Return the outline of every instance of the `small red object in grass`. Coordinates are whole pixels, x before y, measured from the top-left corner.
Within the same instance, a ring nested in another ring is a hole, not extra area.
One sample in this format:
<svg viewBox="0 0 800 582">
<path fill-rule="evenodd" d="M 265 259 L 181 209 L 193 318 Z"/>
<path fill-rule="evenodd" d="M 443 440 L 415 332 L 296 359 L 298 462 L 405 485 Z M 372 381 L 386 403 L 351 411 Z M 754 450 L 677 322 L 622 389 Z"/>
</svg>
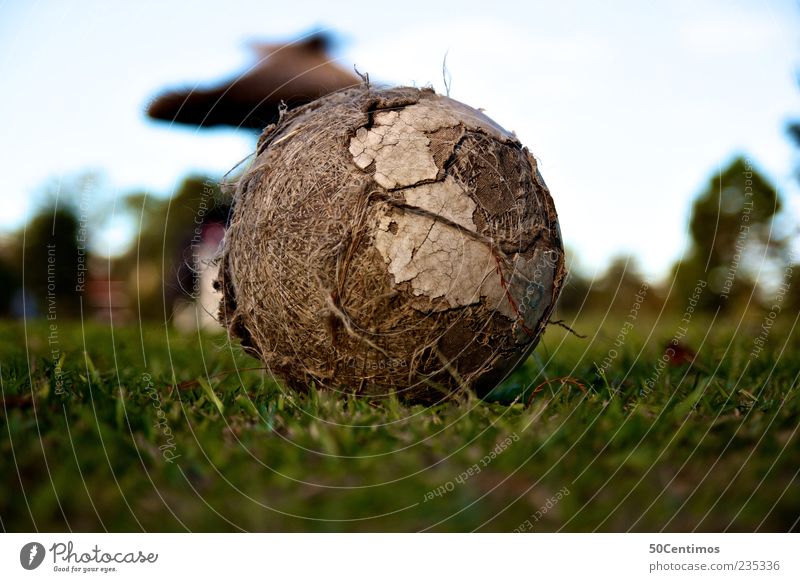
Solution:
<svg viewBox="0 0 800 582">
<path fill-rule="evenodd" d="M 545 386 L 556 382 L 560 382 L 564 385 L 576 385 L 586 396 L 587 391 L 584 385 L 578 379 L 568 376 L 559 377 L 544 381 L 535 388 L 534 389 L 529 396 L 526 402 L 526 406 L 529 406 L 532 402 L 535 395 L 544 389 Z"/>
<path fill-rule="evenodd" d="M 681 366 L 685 364 L 692 364 L 697 356 L 696 352 L 688 346 L 679 342 L 672 341 L 665 344 L 664 353 L 669 359 L 669 365 L 674 366 Z"/>
</svg>

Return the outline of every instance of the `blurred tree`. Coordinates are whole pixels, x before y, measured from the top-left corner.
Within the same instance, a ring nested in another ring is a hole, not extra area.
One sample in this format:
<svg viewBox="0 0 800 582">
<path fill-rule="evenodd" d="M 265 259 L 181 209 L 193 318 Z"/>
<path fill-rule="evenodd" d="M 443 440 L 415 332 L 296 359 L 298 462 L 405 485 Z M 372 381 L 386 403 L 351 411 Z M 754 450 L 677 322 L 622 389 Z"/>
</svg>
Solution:
<svg viewBox="0 0 800 582">
<path fill-rule="evenodd" d="M 556 311 L 559 317 L 576 314 L 582 311 L 586 306 L 586 301 L 591 288 L 591 281 L 585 277 L 578 271 L 570 270 L 568 274 L 558 299 Z"/>
<path fill-rule="evenodd" d="M 42 207 L 30 220 L 24 229 L 22 252 L 15 267 L 22 273 L 23 289 L 27 297 L 33 298 L 39 315 L 50 318 L 65 317 L 74 317 L 80 315 L 80 293 L 76 288 L 78 284 L 78 265 L 83 253 L 79 246 L 78 236 L 80 227 L 76 210 L 72 205 L 53 203 Z"/>
<path fill-rule="evenodd" d="M 633 307 L 634 303 L 641 304 L 648 298 L 647 304 L 652 305 L 653 291 L 651 286 L 646 283 L 635 258 L 623 255 L 613 259 L 603 276 L 593 287 L 588 303 L 590 309 L 606 311 L 612 314 L 626 315 Z"/>
<path fill-rule="evenodd" d="M 133 308 L 139 317 L 154 319 L 170 318 L 176 301 L 180 298 L 193 298 L 197 279 L 195 249 L 203 242 L 208 224 L 225 224 L 230 207 L 229 197 L 222 192 L 217 181 L 203 176 L 191 176 L 186 178 L 172 198 L 162 199 L 141 193 L 128 196 L 126 205 L 136 224 L 140 226 L 136 239 L 128 252 L 113 261 L 112 272 L 115 279 L 122 279 L 128 282 L 132 300 L 137 304 Z"/>
<path fill-rule="evenodd" d="M 584 312 L 626 316 L 635 305 L 637 313 L 643 306 L 652 307 L 659 303 L 655 300 L 655 291 L 643 278 L 636 259 L 630 256 L 618 256 L 613 259 L 601 277 L 594 279 L 590 279 L 583 275 L 579 269 L 571 271 L 558 301 L 558 315 L 564 317 Z"/>
<path fill-rule="evenodd" d="M 800 121 L 796 121 L 791 123 L 787 127 L 787 133 L 790 139 L 795 147 L 800 148 Z M 796 178 L 800 181 L 800 164 L 799 163 L 795 169 Z"/>
<path fill-rule="evenodd" d="M 576 258 L 576 254 L 573 249 L 568 247 L 565 249 L 567 269 L 567 276 L 557 302 L 556 311 L 558 317 L 565 317 L 579 313 L 583 308 L 592 284 L 591 280 L 585 276 Z"/>
<path fill-rule="evenodd" d="M 14 245 L 6 241 L 0 241 L 0 317 L 9 317 L 13 315 L 13 306 L 15 298 L 17 297 L 21 287 L 20 270 L 15 267 L 15 262 L 13 258 L 15 254 L 13 250 Z"/>
<path fill-rule="evenodd" d="M 791 267 L 790 270 L 784 272 L 784 279 L 790 286 L 787 299 L 787 307 L 794 310 L 800 310 L 800 254 L 796 253 L 792 255 L 791 243 L 787 249 L 787 265 Z M 787 132 L 790 139 L 798 151 L 796 158 L 800 158 L 800 121 L 794 121 L 787 126 Z M 800 232 L 800 227 L 795 220 L 791 233 L 793 240 L 790 242 L 795 243 Z M 795 167 L 795 178 L 800 184 L 800 161 L 797 161 Z"/>
<path fill-rule="evenodd" d="M 786 238 L 773 232 L 773 218 L 781 209 L 781 201 L 773 185 L 754 168 L 749 158 L 737 157 L 725 169 L 712 179 L 707 187 L 694 202 L 689 226 L 692 243 L 685 256 L 673 269 L 674 285 L 669 300 L 677 308 L 683 307 L 699 279 L 708 282 L 698 302 L 700 309 L 712 311 L 718 308 L 726 310 L 736 306 L 746 309 L 758 284 L 758 277 L 775 270 L 780 265 L 786 245 Z"/>
</svg>

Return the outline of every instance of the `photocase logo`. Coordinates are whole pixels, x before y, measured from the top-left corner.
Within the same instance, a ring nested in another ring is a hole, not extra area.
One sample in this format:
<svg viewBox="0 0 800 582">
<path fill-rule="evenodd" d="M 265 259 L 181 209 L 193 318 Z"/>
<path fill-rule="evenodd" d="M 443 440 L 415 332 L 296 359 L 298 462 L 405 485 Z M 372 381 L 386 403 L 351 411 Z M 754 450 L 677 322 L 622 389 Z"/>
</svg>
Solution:
<svg viewBox="0 0 800 582">
<path fill-rule="evenodd" d="M 32 570 L 41 565 L 45 557 L 45 549 L 43 545 L 37 542 L 29 542 L 23 546 L 20 552 L 20 562 L 23 568 L 27 570 Z"/>
</svg>

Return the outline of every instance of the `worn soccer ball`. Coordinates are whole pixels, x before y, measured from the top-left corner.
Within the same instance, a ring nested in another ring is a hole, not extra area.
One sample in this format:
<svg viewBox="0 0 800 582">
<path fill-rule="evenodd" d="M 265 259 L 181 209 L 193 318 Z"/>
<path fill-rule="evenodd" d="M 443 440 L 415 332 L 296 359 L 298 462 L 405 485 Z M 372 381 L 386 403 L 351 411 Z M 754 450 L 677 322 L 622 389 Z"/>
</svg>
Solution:
<svg viewBox="0 0 800 582">
<path fill-rule="evenodd" d="M 431 404 L 471 391 L 482 397 L 528 356 L 543 332 L 565 277 L 564 255 L 555 207 L 534 158 L 516 138 L 481 112 L 431 90 L 404 87 L 380 90 L 364 86 L 332 94 L 288 113 L 262 133 L 252 165 L 238 182 L 230 224 L 226 232 L 217 283 L 222 292 L 220 320 L 248 352 L 262 360 L 276 376 L 297 391 L 312 385 L 379 399 L 393 393 L 406 402 Z"/>
</svg>

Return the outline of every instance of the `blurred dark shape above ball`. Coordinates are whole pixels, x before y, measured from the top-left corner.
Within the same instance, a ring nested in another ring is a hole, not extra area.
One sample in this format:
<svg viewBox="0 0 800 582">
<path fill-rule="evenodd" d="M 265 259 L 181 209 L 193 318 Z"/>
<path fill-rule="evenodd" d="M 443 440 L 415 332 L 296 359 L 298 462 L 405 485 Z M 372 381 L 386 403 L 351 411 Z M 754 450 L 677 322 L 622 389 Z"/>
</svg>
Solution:
<svg viewBox="0 0 800 582">
<path fill-rule="evenodd" d="M 255 65 L 223 82 L 209 88 L 170 90 L 156 97 L 147 110 L 147 115 L 154 119 L 202 127 L 229 126 L 261 130 L 278 119 L 281 103 L 292 109 L 335 91 L 358 84 L 361 80 L 353 73 L 333 62 L 329 54 L 331 37 L 322 33 L 317 33 L 297 41 L 281 44 L 262 44 L 254 45 L 258 60 Z"/>
</svg>

